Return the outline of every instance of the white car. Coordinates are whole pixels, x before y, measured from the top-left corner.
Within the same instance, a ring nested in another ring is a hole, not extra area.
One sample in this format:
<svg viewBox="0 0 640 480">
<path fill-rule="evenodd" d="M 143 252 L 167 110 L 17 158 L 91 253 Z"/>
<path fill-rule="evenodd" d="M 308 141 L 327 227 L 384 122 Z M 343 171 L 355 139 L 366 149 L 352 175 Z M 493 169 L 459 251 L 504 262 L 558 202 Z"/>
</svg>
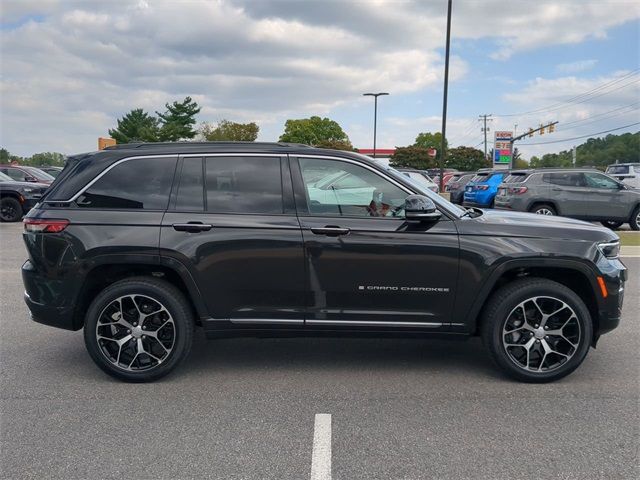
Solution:
<svg viewBox="0 0 640 480">
<path fill-rule="evenodd" d="M 439 188 L 437 184 L 424 172 L 419 170 L 414 169 L 398 168 L 397 170 L 401 172 L 404 175 L 408 177 L 418 184 L 422 186 L 423 188 L 427 188 L 435 193 L 439 193 Z"/>
<path fill-rule="evenodd" d="M 622 163 L 618 164 L 614 164 L 607 167 L 606 174 L 612 177 L 630 187 L 640 189 L 640 163 Z"/>
</svg>

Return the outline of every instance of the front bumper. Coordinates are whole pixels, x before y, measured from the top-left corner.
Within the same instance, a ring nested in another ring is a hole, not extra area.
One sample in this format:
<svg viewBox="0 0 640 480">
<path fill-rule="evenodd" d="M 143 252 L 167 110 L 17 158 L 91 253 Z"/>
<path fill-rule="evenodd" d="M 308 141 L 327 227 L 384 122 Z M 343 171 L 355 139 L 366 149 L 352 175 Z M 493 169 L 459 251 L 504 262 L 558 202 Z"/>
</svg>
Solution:
<svg viewBox="0 0 640 480">
<path fill-rule="evenodd" d="M 621 319 L 624 296 L 625 283 L 628 275 L 627 269 L 619 259 L 611 260 L 601 257 L 597 264 L 598 269 L 603 280 L 607 291 L 607 296 L 600 301 L 598 307 L 598 319 L 594 327 L 594 339 L 596 340 L 601 335 L 609 332 L 618 327 Z"/>
</svg>

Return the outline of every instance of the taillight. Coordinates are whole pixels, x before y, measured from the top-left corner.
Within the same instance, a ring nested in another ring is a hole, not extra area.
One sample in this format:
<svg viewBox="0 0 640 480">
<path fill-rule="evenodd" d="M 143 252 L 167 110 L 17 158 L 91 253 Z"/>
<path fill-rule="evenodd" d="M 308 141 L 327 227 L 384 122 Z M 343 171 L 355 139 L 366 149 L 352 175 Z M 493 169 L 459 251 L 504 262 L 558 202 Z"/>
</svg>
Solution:
<svg viewBox="0 0 640 480">
<path fill-rule="evenodd" d="M 57 233 L 62 232 L 66 228 L 70 221 L 66 219 L 41 219 L 25 218 L 23 222 L 25 231 L 28 232 Z"/>
<path fill-rule="evenodd" d="M 527 188 L 526 186 L 523 186 L 519 187 L 512 187 L 508 188 L 508 193 L 511 194 L 517 195 L 526 193 L 528 189 Z"/>
<path fill-rule="evenodd" d="M 483 191 L 488 190 L 489 186 L 490 185 L 477 185 L 477 190 L 481 190 Z"/>
</svg>

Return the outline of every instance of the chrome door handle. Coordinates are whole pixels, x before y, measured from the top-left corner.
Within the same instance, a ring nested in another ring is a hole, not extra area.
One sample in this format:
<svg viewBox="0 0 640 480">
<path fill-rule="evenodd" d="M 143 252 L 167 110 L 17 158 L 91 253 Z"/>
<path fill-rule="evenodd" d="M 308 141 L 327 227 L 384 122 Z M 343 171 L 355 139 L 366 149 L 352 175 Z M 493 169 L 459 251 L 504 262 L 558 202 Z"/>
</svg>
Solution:
<svg viewBox="0 0 640 480">
<path fill-rule="evenodd" d="M 350 232 L 350 228 L 343 228 L 336 226 L 327 226 L 325 227 L 315 228 L 311 228 L 311 232 L 317 235 L 336 236 L 346 235 Z"/>
<path fill-rule="evenodd" d="M 214 225 L 208 224 L 204 224 L 200 222 L 190 222 L 186 223 L 177 223 L 172 225 L 173 229 L 177 231 L 191 232 L 195 233 L 204 231 L 208 231 L 212 229 Z"/>
</svg>

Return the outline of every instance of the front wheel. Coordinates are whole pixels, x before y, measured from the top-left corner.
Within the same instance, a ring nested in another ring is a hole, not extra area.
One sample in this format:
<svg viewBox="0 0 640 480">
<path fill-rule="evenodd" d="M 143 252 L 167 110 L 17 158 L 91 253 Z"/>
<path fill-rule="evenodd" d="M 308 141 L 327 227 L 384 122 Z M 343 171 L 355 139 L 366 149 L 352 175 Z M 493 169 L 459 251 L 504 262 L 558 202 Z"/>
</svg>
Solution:
<svg viewBox="0 0 640 480">
<path fill-rule="evenodd" d="M 131 382 L 147 382 L 161 378 L 175 368 L 189 353 L 193 338 L 193 320 L 190 307 L 182 293 L 171 284 L 154 278 L 136 277 L 116 282 L 98 294 L 88 309 L 85 320 L 84 333 L 85 344 L 92 359 L 103 371 L 118 379 Z"/>
<path fill-rule="evenodd" d="M 603 226 L 608 228 L 612 230 L 617 230 L 621 225 L 622 227 L 623 222 L 621 222 L 608 220 L 606 221 L 602 221 L 601 223 Z"/>
<path fill-rule="evenodd" d="M 631 228 L 635 231 L 636 231 L 640 230 L 640 205 L 638 205 L 633 212 L 629 223 Z"/>
<path fill-rule="evenodd" d="M 500 289 L 492 296 L 484 310 L 482 318 L 482 337 L 495 363 L 510 376 L 521 381 L 536 383 L 542 383 L 557 380 L 571 373 L 582 363 L 588 352 L 593 333 L 592 321 L 588 309 L 577 294 L 565 286 L 551 280 L 536 278 L 526 278 L 512 283 Z"/>
</svg>

